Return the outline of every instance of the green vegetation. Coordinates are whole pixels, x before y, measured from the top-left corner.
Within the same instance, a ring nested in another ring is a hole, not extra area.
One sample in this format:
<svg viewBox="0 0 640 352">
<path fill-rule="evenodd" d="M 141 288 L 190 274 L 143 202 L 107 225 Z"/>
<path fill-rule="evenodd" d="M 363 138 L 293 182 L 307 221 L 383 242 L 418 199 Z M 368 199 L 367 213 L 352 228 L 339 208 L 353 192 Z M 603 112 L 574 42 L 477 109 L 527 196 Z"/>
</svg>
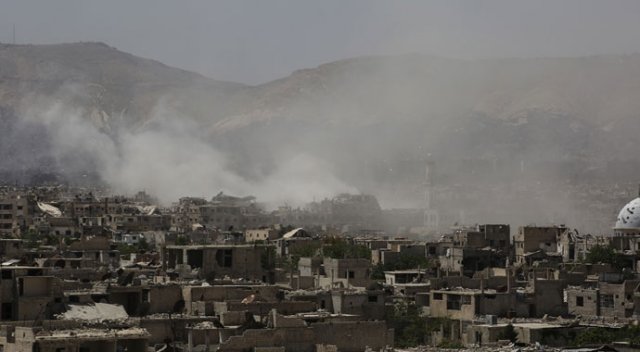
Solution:
<svg viewBox="0 0 640 352">
<path fill-rule="evenodd" d="M 343 238 L 333 237 L 329 237 L 322 242 L 316 241 L 311 241 L 307 244 L 298 244 L 289 248 L 289 256 L 280 258 L 277 264 L 278 267 L 283 268 L 291 274 L 297 270 L 300 258 L 307 257 L 322 257 L 339 259 L 348 258 L 356 258 L 371 259 L 371 251 L 365 246 L 352 244 Z"/>
<path fill-rule="evenodd" d="M 371 259 L 371 252 L 366 246 L 350 244 L 345 239 L 337 238 L 328 238 L 322 243 L 313 242 L 313 243 L 293 247 L 290 251 L 290 261 L 297 266 L 299 259 L 303 257 L 313 257 L 317 256 L 340 259 L 345 258 L 358 258 Z"/>
<path fill-rule="evenodd" d="M 392 315 L 388 319 L 389 326 L 394 329 L 396 347 L 405 348 L 428 344 L 428 340 L 433 332 L 443 331 L 446 337 L 451 333 L 451 320 L 446 318 L 431 318 L 420 315 L 420 308 L 414 304 L 410 304 L 404 301 L 400 301 L 395 304 Z M 460 344 L 450 341 L 444 341 L 437 347 L 448 348 L 461 348 Z"/>
<path fill-rule="evenodd" d="M 31 229 L 26 232 L 22 234 L 22 238 L 25 248 L 37 248 L 42 245 L 51 246 L 59 246 L 63 241 L 67 246 L 78 240 L 78 238 L 66 236 L 56 235 L 51 233 L 43 234 L 39 234 L 35 229 Z"/>
<path fill-rule="evenodd" d="M 396 346 L 400 348 L 408 348 L 428 344 L 432 333 L 434 332 L 443 331 L 445 337 L 451 335 L 451 328 L 452 320 L 445 318 L 431 318 L 420 315 L 420 308 L 414 304 L 410 304 L 404 301 L 400 301 L 395 304 L 393 312 L 387 321 L 390 327 L 394 329 Z M 462 348 L 463 346 L 457 342 L 446 340 L 440 343 L 437 347 L 446 348 Z"/>
<path fill-rule="evenodd" d="M 317 255 L 321 245 L 312 243 L 302 246 L 297 246 L 291 249 L 290 253 L 288 258 L 281 258 L 281 262 L 279 264 L 280 267 L 287 269 L 287 271 L 292 272 L 296 271 L 298 267 L 298 263 L 301 257 L 313 257 Z"/>
<path fill-rule="evenodd" d="M 385 280 L 384 271 L 403 270 L 423 268 L 427 268 L 429 265 L 429 261 L 426 257 L 418 255 L 410 254 L 401 254 L 397 261 L 391 263 L 387 263 L 383 265 L 379 264 L 374 267 L 372 271 L 371 278 L 375 280 Z"/>
<path fill-rule="evenodd" d="M 339 259 L 348 258 L 358 258 L 371 259 L 371 251 L 365 246 L 352 244 L 342 238 L 332 237 L 325 240 L 322 249 L 323 256 L 331 258 Z"/>
<path fill-rule="evenodd" d="M 595 328 L 589 328 L 578 333 L 573 343 L 574 346 L 583 346 L 607 344 L 616 341 L 625 341 L 635 345 L 636 344 L 640 344 L 640 326 L 627 326 L 619 329 L 609 328 L 603 328 L 599 327 Z"/>
<path fill-rule="evenodd" d="M 142 253 L 146 252 L 151 249 L 150 245 L 149 244 L 146 240 L 145 238 L 140 238 L 140 239 L 136 245 L 129 245 L 122 243 L 118 244 L 118 250 L 119 250 L 121 254 L 126 255 L 133 253 Z"/>
<path fill-rule="evenodd" d="M 175 244 L 178 245 L 188 245 L 189 243 L 189 241 L 187 237 L 183 236 L 177 236 L 176 241 L 175 239 Z"/>
<path fill-rule="evenodd" d="M 382 264 L 378 264 L 372 269 L 370 277 L 372 280 L 385 280 L 384 272 L 385 270 L 383 265 Z"/>
<path fill-rule="evenodd" d="M 24 242 L 25 247 L 28 248 L 37 248 L 39 245 L 39 238 L 38 233 L 34 230 L 29 230 L 21 236 Z"/>
<path fill-rule="evenodd" d="M 608 245 L 609 246 L 596 245 L 588 252 L 585 258 L 585 262 L 594 264 L 599 263 L 604 263 L 612 265 L 615 269 L 622 270 L 626 265 L 625 261 L 621 257 L 616 254 L 615 250 L 612 246 Z"/>
<path fill-rule="evenodd" d="M 76 241 L 76 239 L 71 237 L 64 237 L 64 241 L 65 245 L 69 246 L 70 245 L 74 242 Z"/>
<path fill-rule="evenodd" d="M 418 307 L 413 304 L 408 304 L 403 301 L 395 304 L 392 316 L 389 319 L 389 324 L 394 328 L 395 336 L 395 342 L 396 346 L 402 348 L 413 347 L 425 344 L 425 337 L 427 330 L 427 318 L 421 316 L 419 313 Z"/>
<path fill-rule="evenodd" d="M 302 257 L 312 257 L 317 255 L 321 245 L 316 243 L 311 243 L 313 244 L 309 244 L 302 246 L 297 246 L 291 250 L 290 255 L 293 257 L 297 257 L 298 259 Z M 297 264 L 297 259 L 296 262 Z"/>
<path fill-rule="evenodd" d="M 137 248 L 133 246 L 122 243 L 120 244 L 118 244 L 118 251 L 123 255 L 128 255 L 132 253 L 136 253 L 137 252 Z"/>
<path fill-rule="evenodd" d="M 445 339 L 446 340 L 441 341 L 437 346 L 438 348 L 449 349 L 460 349 L 464 348 L 464 345 L 457 341 L 453 341 Z"/>
<path fill-rule="evenodd" d="M 150 246 L 146 239 L 147 238 L 142 237 L 138 242 L 137 246 L 138 250 L 146 252 L 147 251 L 150 249 Z"/>
<path fill-rule="evenodd" d="M 267 247 L 266 247 L 264 252 L 262 252 L 261 257 L 261 267 L 265 270 L 274 270 L 276 265 L 276 251 L 274 247 L 269 246 Z"/>
<path fill-rule="evenodd" d="M 388 270 L 404 270 L 411 269 L 424 268 L 428 267 L 429 263 L 428 259 L 425 256 L 408 254 L 401 254 L 396 262 L 390 264 Z"/>
<path fill-rule="evenodd" d="M 514 343 L 517 342 L 518 335 L 513 325 L 512 324 L 508 324 L 504 331 L 499 335 L 499 339 L 502 340 L 506 340 L 510 341 Z"/>
</svg>

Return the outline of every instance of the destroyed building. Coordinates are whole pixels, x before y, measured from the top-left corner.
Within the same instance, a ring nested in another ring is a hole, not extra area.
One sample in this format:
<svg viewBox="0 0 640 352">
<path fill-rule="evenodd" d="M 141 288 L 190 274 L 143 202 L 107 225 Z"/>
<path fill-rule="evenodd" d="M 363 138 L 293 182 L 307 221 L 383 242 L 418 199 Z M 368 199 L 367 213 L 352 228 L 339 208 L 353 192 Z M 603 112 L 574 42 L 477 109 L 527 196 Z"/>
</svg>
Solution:
<svg viewBox="0 0 640 352">
<path fill-rule="evenodd" d="M 351 231 L 355 227 L 369 227 L 362 224 L 378 208 L 366 197 L 341 196 L 331 201 L 317 203 L 315 210 L 324 216 L 338 209 L 345 214 L 331 219 L 341 227 L 264 226 L 278 216 L 262 211 L 253 197 L 233 197 L 220 193 L 211 199 L 183 198 L 171 209 L 144 203 L 149 197 L 100 197 L 85 193 L 45 201 L 36 198 L 27 222 L 15 226 L 0 242 L 2 289 L 0 316 L 5 324 L 0 330 L 0 344 L 4 350 L 140 350 L 142 347 L 246 351 L 251 349 L 364 351 L 367 348 L 385 349 L 393 345 L 401 332 L 394 330 L 394 313 L 398 309 L 415 309 L 419 317 L 432 327 L 418 337 L 420 342 L 434 344 L 452 341 L 460 344 L 495 343 L 512 327 L 520 343 L 540 340 L 550 344 L 568 343 L 571 336 L 598 322 L 604 327 L 611 321 L 623 325 L 639 317 L 640 284 L 633 262 L 637 260 L 636 235 L 618 226 L 613 237 L 583 234 L 564 226 L 523 226 L 512 236 L 508 224 L 459 225 L 439 238 L 426 241 L 405 236 L 394 237 L 377 230 Z M 612 256 L 597 259 L 611 262 L 591 262 L 591 251 L 604 248 Z M 78 324 L 91 324 L 84 335 Z M 22 240 L 12 230 L 30 234 Z M 119 319 L 112 322 L 104 313 Z"/>
<path fill-rule="evenodd" d="M 275 259 L 275 251 L 271 250 L 272 246 L 264 245 L 215 245 L 190 245 L 186 246 L 176 245 L 166 246 L 163 251 L 163 267 L 167 270 L 197 272 L 194 276 L 202 279 L 227 277 L 234 278 L 243 278 L 247 280 L 256 280 L 264 282 L 272 282 L 273 274 L 271 264 Z"/>
</svg>

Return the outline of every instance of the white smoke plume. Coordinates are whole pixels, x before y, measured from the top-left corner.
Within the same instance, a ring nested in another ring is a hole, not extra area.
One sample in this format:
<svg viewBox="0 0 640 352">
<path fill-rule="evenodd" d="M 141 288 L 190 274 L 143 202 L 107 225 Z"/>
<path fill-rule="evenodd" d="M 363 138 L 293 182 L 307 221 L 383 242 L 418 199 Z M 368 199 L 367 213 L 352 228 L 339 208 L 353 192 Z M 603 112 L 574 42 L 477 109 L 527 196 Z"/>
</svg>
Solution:
<svg viewBox="0 0 640 352">
<path fill-rule="evenodd" d="M 25 110 L 24 117 L 30 122 L 43 123 L 51 137 L 51 151 L 61 168 L 65 170 L 94 166 L 95 170 L 114 192 L 128 194 L 143 190 L 158 197 L 163 204 L 169 204 L 184 196 L 196 196 L 209 197 L 220 191 L 236 195 L 254 195 L 262 202 L 275 206 L 285 203 L 300 205 L 317 198 L 329 197 L 341 192 L 358 192 L 355 188 L 348 185 L 334 176 L 328 163 L 314 156 L 301 152 L 292 151 L 287 155 L 274 158 L 281 161 L 269 173 L 257 178 L 249 179 L 231 170 L 228 155 L 216 149 L 199 130 L 197 124 L 187 117 L 180 115 L 162 102 L 158 103 L 150 120 L 143 126 L 136 129 L 125 128 L 113 121 L 107 121 L 105 127 L 87 118 L 87 111 L 71 108 L 63 103 L 40 99 L 32 99 Z"/>
</svg>

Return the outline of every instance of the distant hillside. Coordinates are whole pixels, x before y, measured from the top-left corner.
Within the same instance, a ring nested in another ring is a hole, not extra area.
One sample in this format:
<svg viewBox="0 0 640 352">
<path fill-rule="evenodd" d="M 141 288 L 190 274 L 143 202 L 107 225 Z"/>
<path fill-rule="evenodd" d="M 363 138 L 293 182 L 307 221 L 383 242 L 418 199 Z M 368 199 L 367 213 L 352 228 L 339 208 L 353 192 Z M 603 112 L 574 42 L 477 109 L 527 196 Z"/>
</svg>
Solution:
<svg viewBox="0 0 640 352">
<path fill-rule="evenodd" d="M 208 104 L 201 104 L 214 99 L 222 105 L 229 96 L 243 89 L 243 84 L 216 81 L 194 73 L 170 67 L 156 61 L 141 58 L 117 50 L 102 43 L 74 43 L 53 45 L 0 45 L 0 107 L 17 111 L 25 110 L 25 98 L 36 97 L 49 97 L 74 107 L 82 108 L 100 127 L 109 128 L 114 119 L 125 119 L 125 125 L 135 127 L 143 124 L 148 119 L 159 99 L 165 98 L 195 118 L 208 117 Z"/>
<path fill-rule="evenodd" d="M 336 116 L 363 115 L 387 119 L 389 114 L 413 115 L 418 118 L 442 115 L 454 116 L 475 113 L 520 123 L 523 116 L 532 111 L 558 115 L 574 115 L 586 122 L 609 128 L 621 121 L 636 116 L 640 102 L 635 98 L 640 92 L 640 55 L 577 58 L 458 60 L 420 56 L 372 57 L 351 59 L 326 64 L 313 69 L 297 71 L 288 77 L 260 86 L 258 96 L 253 105 L 258 109 L 289 107 L 288 111 L 297 112 L 294 108 L 321 107 Z"/>
<path fill-rule="evenodd" d="M 638 157 L 629 152 L 635 148 L 636 137 L 640 130 L 640 66 L 640 55 L 574 58 L 458 60 L 412 55 L 406 56 L 357 58 L 325 64 L 313 69 L 300 70 L 285 78 L 252 88 L 247 100 L 226 117 L 212 121 L 211 133 L 219 138 L 241 138 L 252 146 L 247 147 L 255 162 L 265 160 L 294 144 L 299 148 L 313 150 L 332 160 L 340 159 L 341 170 L 358 163 L 384 163 L 389 160 L 407 159 L 420 160 L 430 153 L 438 160 L 481 160 L 501 164 L 510 161 L 516 169 L 524 160 L 528 166 L 534 162 L 547 161 L 557 165 L 564 162 L 574 168 L 576 163 L 589 170 L 613 162 L 638 161 Z M 269 140 L 285 141 L 277 145 L 265 143 L 260 136 L 269 136 Z M 574 174 L 584 171 L 574 169 L 563 173 Z M 348 149 L 348 154 L 335 152 Z"/>
<path fill-rule="evenodd" d="M 640 121 L 640 55 L 623 56 L 547 59 L 504 59 L 464 61 L 421 56 L 375 57 L 350 59 L 322 65 L 317 68 L 298 71 L 287 77 L 255 88 L 252 97 L 236 115 L 229 116 L 214 125 L 213 130 L 221 133 L 258 123 L 273 122 L 279 119 L 317 123 L 358 125 L 415 123 L 423 125 L 449 123 L 453 120 L 479 119 L 484 118 L 512 126 L 524 126 L 529 123 L 536 123 L 533 118 L 560 120 L 567 120 L 573 132 L 585 129 L 607 139 L 619 136 L 631 137 L 638 132 Z M 632 140 L 624 138 L 608 145 L 613 155 L 634 145 Z"/>
<path fill-rule="evenodd" d="M 193 169 L 207 168 L 211 173 L 193 176 L 192 185 L 203 179 L 225 190 L 225 182 L 240 179 L 240 185 L 255 184 L 267 179 L 285 194 L 293 179 L 301 181 L 295 192 L 309 191 L 326 179 L 324 172 L 359 190 L 379 195 L 383 206 L 420 205 L 425 159 L 436 161 L 435 181 L 442 187 L 469 185 L 481 188 L 509 185 L 527 190 L 528 184 L 542 185 L 549 190 L 563 190 L 567 184 L 636 182 L 640 159 L 635 150 L 640 127 L 640 55 L 567 58 L 458 60 L 416 55 L 352 58 L 294 72 L 290 76 L 255 87 L 220 81 L 127 54 L 99 42 L 52 45 L 0 45 L 0 172 L 28 175 L 33 171 L 57 173 L 106 173 L 99 166 L 109 160 L 108 171 L 117 176 L 120 169 L 146 162 L 164 163 L 181 168 L 181 177 L 190 176 Z M 55 129 L 56 119 L 63 119 L 73 108 L 98 131 Z M 34 106 L 49 108 L 54 103 L 66 108 L 52 113 L 45 124 L 25 118 Z M 166 175 L 164 189 L 174 187 L 176 182 Z M 100 144 L 91 143 L 107 135 L 107 148 Z M 136 183 L 135 169 L 125 176 Z M 129 161 L 127 153 L 142 153 Z M 77 133 L 88 135 L 78 142 Z M 66 144 L 79 143 L 77 150 Z M 219 171 L 229 172 L 218 178 Z M 527 202 L 533 198 L 525 192 Z"/>
<path fill-rule="evenodd" d="M 419 125 L 429 129 L 446 129 L 468 119 L 483 123 L 483 118 L 511 126 L 522 126 L 535 122 L 531 118 L 568 120 L 572 131 L 587 130 L 605 138 L 623 136 L 611 151 L 613 155 L 634 145 L 627 138 L 636 135 L 640 106 L 640 55 L 553 59 L 505 59 L 465 61 L 415 55 L 388 57 L 368 57 L 343 60 L 296 72 L 288 77 L 255 87 L 218 81 L 119 51 L 102 43 L 75 43 L 54 45 L 0 45 L 0 108 L 16 111 L 24 110 L 25 98 L 36 96 L 53 97 L 67 104 L 80 107 L 100 127 L 108 128 L 114 119 L 124 119 L 128 128 L 141 128 L 148 121 L 159 101 L 165 102 L 184 116 L 198 121 L 215 135 L 276 123 L 350 127 L 363 127 L 379 125 Z"/>
</svg>

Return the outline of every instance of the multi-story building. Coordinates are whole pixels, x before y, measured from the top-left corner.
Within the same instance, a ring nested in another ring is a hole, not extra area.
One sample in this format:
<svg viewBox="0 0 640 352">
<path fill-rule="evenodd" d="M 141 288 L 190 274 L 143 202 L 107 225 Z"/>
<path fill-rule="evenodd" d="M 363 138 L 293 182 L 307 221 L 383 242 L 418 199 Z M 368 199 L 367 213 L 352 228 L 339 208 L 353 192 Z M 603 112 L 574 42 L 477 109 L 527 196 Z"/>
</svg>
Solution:
<svg viewBox="0 0 640 352">
<path fill-rule="evenodd" d="M 225 277 L 269 282 L 273 281 L 273 264 L 275 260 L 275 253 L 272 246 L 251 244 L 253 245 L 191 245 L 185 246 L 177 245 L 165 246 L 163 253 L 163 265 L 165 269 L 180 270 L 184 268 L 198 271 L 198 277 L 204 279 L 220 278 Z"/>
<path fill-rule="evenodd" d="M 522 264 L 529 262 L 534 259 L 540 259 L 546 256 L 552 256 L 561 257 L 562 255 L 558 247 L 558 240 L 563 232 L 569 230 L 564 226 L 524 226 L 519 228 L 517 233 L 514 238 L 515 258 L 515 263 Z"/>
<path fill-rule="evenodd" d="M 457 229 L 451 234 L 445 236 L 437 245 L 431 244 L 427 246 L 427 255 L 437 255 L 442 270 L 449 273 L 456 272 L 464 275 L 471 276 L 477 271 L 483 270 L 488 267 L 504 267 L 506 264 L 511 252 L 510 248 L 510 229 L 509 225 L 480 225 L 470 228 L 465 227 Z"/>
<path fill-rule="evenodd" d="M 13 194 L 0 198 L 0 236 L 19 236 L 30 224 L 32 215 L 34 211 L 35 203 L 31 197 Z"/>
</svg>

